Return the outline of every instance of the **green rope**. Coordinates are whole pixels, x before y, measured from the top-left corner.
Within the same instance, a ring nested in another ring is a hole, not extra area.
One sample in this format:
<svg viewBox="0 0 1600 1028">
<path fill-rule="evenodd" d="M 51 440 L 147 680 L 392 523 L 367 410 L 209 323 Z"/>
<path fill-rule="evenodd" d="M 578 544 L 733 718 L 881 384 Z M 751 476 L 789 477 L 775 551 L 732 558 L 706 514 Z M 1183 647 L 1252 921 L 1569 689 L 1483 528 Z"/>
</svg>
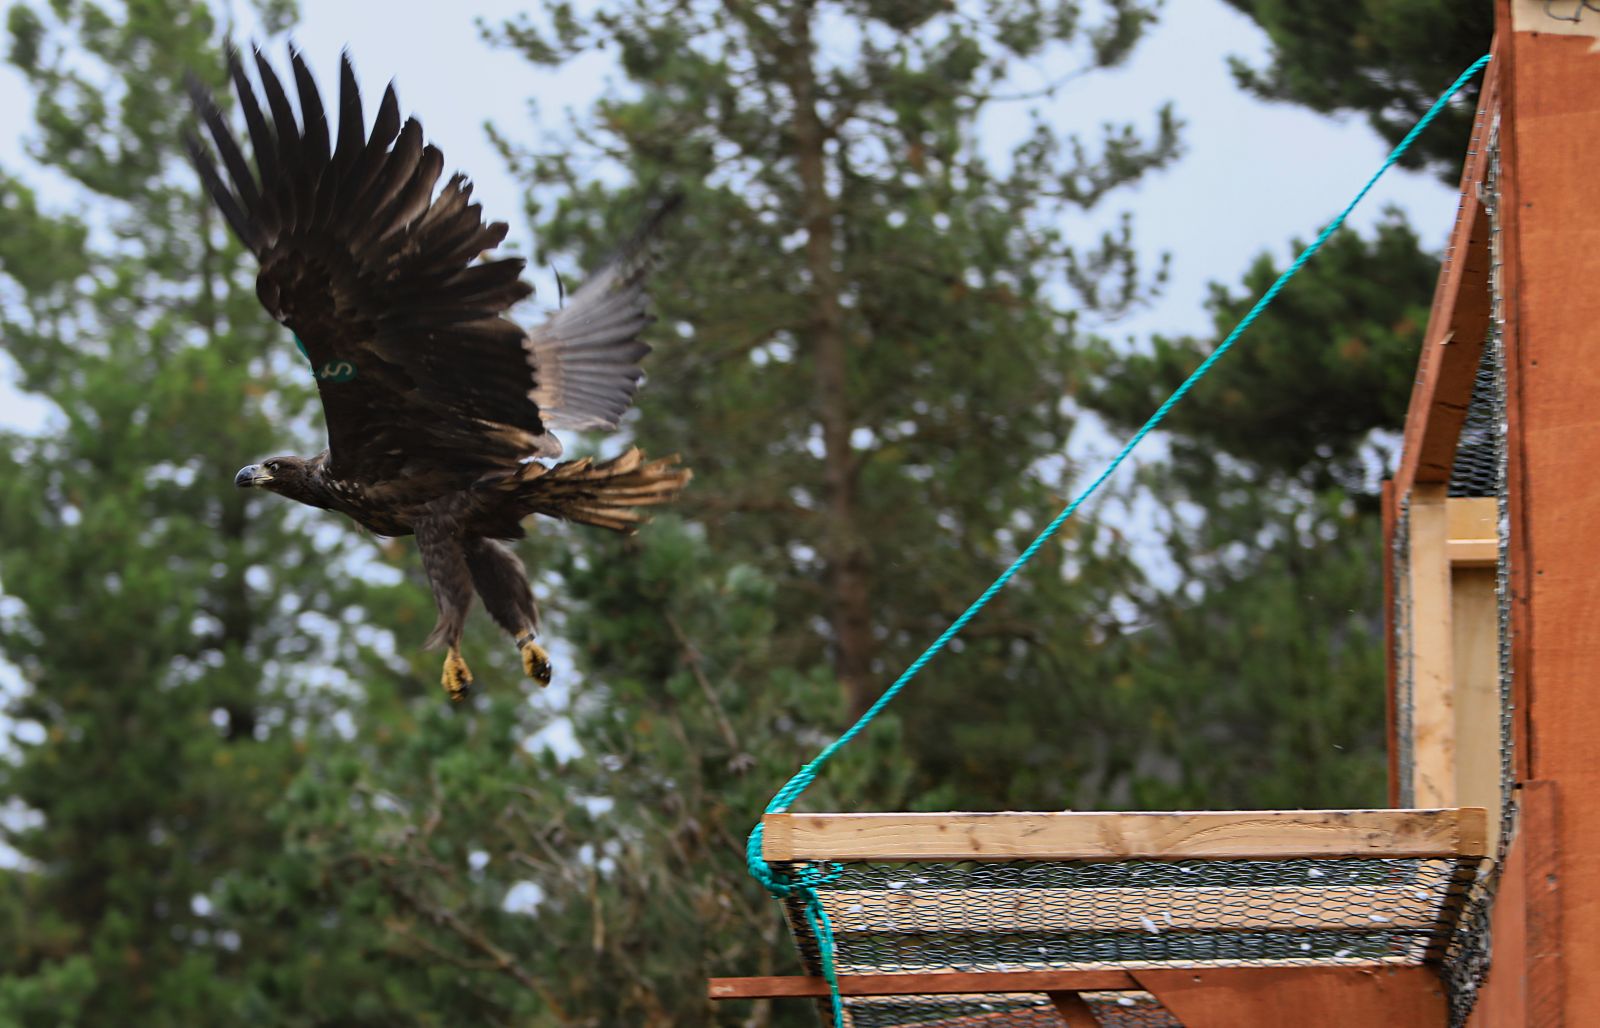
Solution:
<svg viewBox="0 0 1600 1028">
<path fill-rule="evenodd" d="M 765 813 L 783 813 L 798 799 L 834 755 L 861 733 L 923 668 L 1026 565 L 1072 515 L 1089 499 L 1148 435 L 1228 351 L 1285 286 L 1338 229 L 1386 171 L 1395 164 L 1446 105 L 1491 59 L 1486 54 L 1460 75 L 1405 136 L 1347 206 L 1274 282 L 1227 337 L 1181 384 L 1115 455 L 1105 469 L 1034 538 L 1016 559 L 997 578 L 932 644 L 928 646 L 852 726 L 795 774 L 771 799 Z M 843 1010 L 834 968 L 834 943 L 831 928 L 814 885 L 823 883 L 815 872 L 795 876 L 774 870 L 761 856 L 763 825 L 758 823 L 747 839 L 746 860 L 749 871 L 775 898 L 803 895 L 806 905 L 806 919 L 818 943 L 830 989 L 834 1025 L 843 1028 Z"/>
</svg>

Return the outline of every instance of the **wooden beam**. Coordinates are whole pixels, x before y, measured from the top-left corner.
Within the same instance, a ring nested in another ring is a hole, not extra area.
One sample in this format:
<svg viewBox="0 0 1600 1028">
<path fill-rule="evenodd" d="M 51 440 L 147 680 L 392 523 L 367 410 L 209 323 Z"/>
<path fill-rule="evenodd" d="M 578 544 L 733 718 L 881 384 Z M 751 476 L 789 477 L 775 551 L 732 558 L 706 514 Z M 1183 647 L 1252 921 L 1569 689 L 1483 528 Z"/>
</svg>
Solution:
<svg viewBox="0 0 1600 1028">
<path fill-rule="evenodd" d="M 1411 752 L 1411 802 L 1421 807 L 1449 807 L 1457 803 L 1455 772 L 1457 750 L 1451 612 L 1450 569 L 1447 556 L 1448 522 L 1446 487 L 1440 483 L 1417 483 L 1410 501 L 1409 549 L 1410 639 L 1404 642 L 1409 646 L 1411 675 L 1411 738 L 1405 741 Z"/>
<path fill-rule="evenodd" d="M 1456 809 L 1138 813 L 961 813 L 769 814 L 764 817 L 763 855 L 767 861 L 826 860 L 994 860 L 1267 859 L 1485 856 L 1486 822 L 1483 808 Z"/>
<path fill-rule="evenodd" d="M 1128 972 L 1118 970 L 913 974 L 843 975 L 838 979 L 841 996 L 955 995 L 997 993 L 1043 993 L 1066 991 L 1134 991 L 1141 988 Z M 708 998 L 715 1000 L 828 997 L 827 981 L 819 976 L 765 976 L 751 977 L 711 978 L 708 987 Z"/>
<path fill-rule="evenodd" d="M 1558 785 L 1552 781 L 1529 781 L 1520 788 L 1518 828 L 1507 853 L 1492 912 L 1493 958 L 1466 1028 L 1501 1028 L 1510 1024 L 1523 1028 L 1557 1028 L 1564 1023 L 1564 992 L 1560 927 L 1563 904 L 1560 873 Z M 1588 1024 L 1587 1018 L 1574 1025 Z"/>
<path fill-rule="evenodd" d="M 1049 997 L 1056 1011 L 1070 1028 L 1099 1028 L 1099 1021 L 1094 1014 L 1090 1005 L 1077 991 L 1049 992 Z"/>
<path fill-rule="evenodd" d="M 1241 1025 L 1293 1024 L 1297 1028 L 1348 1028 L 1352 1025 L 1445 1025 L 1444 992 L 1433 970 L 1421 966 L 1183 967 L 1132 970 L 840 976 L 838 984 L 843 997 L 1120 992 L 1147 991 L 1188 1028 L 1237 1028 Z M 711 978 L 707 995 L 714 1000 L 737 1000 L 827 997 L 827 982 L 821 977 Z"/>
<path fill-rule="evenodd" d="M 1385 660 L 1385 733 L 1387 764 L 1388 806 L 1398 808 L 1402 803 L 1398 699 L 1397 694 L 1399 649 L 1397 645 L 1396 593 L 1394 539 L 1397 522 L 1397 505 L 1393 479 L 1384 479 L 1381 488 L 1383 592 L 1382 622 L 1384 626 Z"/>
<path fill-rule="evenodd" d="M 1296 1028 L 1348 1028 L 1373 1025 L 1416 1026 L 1445 1026 L 1449 1020 L 1444 988 L 1431 968 L 1413 966 L 1396 968 L 1263 968 L 1193 969 L 1179 968 L 1141 969 L 1131 973 L 1184 1028 L 1239 1028 L 1243 1026 L 1292 1025 Z"/>
<path fill-rule="evenodd" d="M 1461 803 L 1484 807 L 1487 811 L 1491 851 L 1497 851 L 1495 844 L 1502 798 L 1501 781 L 1501 713 L 1499 642 L 1499 601 L 1494 567 L 1457 566 L 1451 571 L 1451 612 L 1453 687 L 1456 750 L 1454 798 Z"/>
<path fill-rule="evenodd" d="M 1563 908 L 1568 899 L 1564 896 L 1562 870 L 1565 859 L 1561 849 L 1563 813 L 1560 786 L 1556 781 L 1535 781 L 1526 783 L 1522 791 L 1522 830 L 1529 842 L 1525 886 L 1526 963 L 1525 968 L 1526 1010 L 1524 1023 L 1532 1028 L 1556 1028 L 1565 1022 L 1567 995 L 1564 955 Z M 1586 947 L 1578 952 L 1590 952 Z"/>
<path fill-rule="evenodd" d="M 1515 84 L 1508 105 L 1502 205 L 1510 388 L 1514 531 L 1523 532 L 1518 596 L 1526 605 L 1518 637 L 1524 653 L 1515 679 L 1525 691 L 1518 703 L 1528 718 L 1526 778 L 1552 782 L 1559 800 L 1540 877 L 1529 880 L 1529 940 L 1530 1010 L 1521 1025 L 1590 1024 L 1600 1008 L 1600 978 L 1588 964 L 1600 932 L 1600 811 L 1590 799 L 1600 791 L 1596 738 L 1600 731 L 1600 693 L 1591 684 L 1600 650 L 1600 575 L 1600 540 L 1593 528 L 1600 505 L 1600 404 L 1600 363 L 1595 360 L 1596 325 L 1600 323 L 1600 208 L 1592 189 L 1579 188 L 1600 166 L 1600 15 L 1586 9 L 1575 23 L 1550 17 L 1571 5 L 1513 4 L 1508 63 Z M 1532 818 L 1518 828 L 1532 838 Z M 1536 972 L 1546 984 L 1535 988 L 1530 979 Z"/>
<path fill-rule="evenodd" d="M 1407 415 L 1401 461 L 1395 476 L 1396 495 L 1404 498 L 1417 482 L 1447 482 L 1489 324 L 1489 287 L 1488 220 L 1476 193 L 1488 167 L 1489 128 L 1498 109 L 1501 78 L 1500 61 L 1492 61 L 1486 71 L 1473 134 L 1460 183 L 1460 206 L 1441 270 Z"/>
<path fill-rule="evenodd" d="M 1447 539 L 1446 550 L 1451 568 L 1473 567 L 1496 568 L 1499 559 L 1498 502 L 1495 497 L 1451 497 L 1446 502 Z"/>
<path fill-rule="evenodd" d="M 984 934 L 988 933 L 1117 931 L 1158 933 L 1189 931 L 1318 931 L 1432 928 L 1438 924 L 1444 895 L 1441 890 L 1416 886 L 1341 886 L 968 889 L 910 888 L 895 890 L 825 890 L 821 897 L 836 934 L 887 932 Z"/>
</svg>

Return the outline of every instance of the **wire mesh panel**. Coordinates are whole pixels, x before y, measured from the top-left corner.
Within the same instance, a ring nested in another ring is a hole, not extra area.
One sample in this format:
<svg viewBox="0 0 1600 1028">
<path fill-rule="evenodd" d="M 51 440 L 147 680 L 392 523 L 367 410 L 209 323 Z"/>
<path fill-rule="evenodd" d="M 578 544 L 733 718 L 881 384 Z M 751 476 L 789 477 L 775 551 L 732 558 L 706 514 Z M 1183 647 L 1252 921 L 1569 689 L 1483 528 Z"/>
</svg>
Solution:
<svg viewBox="0 0 1600 1028">
<path fill-rule="evenodd" d="M 859 997 L 845 1000 L 847 1028 L 1030 1028 L 1062 1028 L 1068 1023 L 1049 996 L 1038 992 L 947 996 L 883 997 Z M 1081 994 L 1100 1028 L 1182 1028 L 1181 1024 L 1147 992 L 1106 992 Z"/>
<path fill-rule="evenodd" d="M 1503 448 L 1502 431 L 1504 412 L 1500 362 L 1497 347 L 1486 345 L 1475 376 L 1471 397 L 1457 445 L 1448 490 L 1451 497 L 1494 497 L 1500 494 L 1503 482 L 1500 465 Z"/>
<path fill-rule="evenodd" d="M 1496 572 L 1498 651 L 1499 746 L 1501 806 L 1497 860 L 1486 866 L 1479 881 L 1475 884 L 1447 952 L 1444 968 L 1453 1026 L 1464 1025 L 1491 964 L 1491 917 L 1501 869 L 1516 821 L 1513 717 L 1511 608 L 1509 552 L 1510 541 L 1504 320 L 1498 124 L 1491 133 L 1488 168 L 1482 194 L 1490 228 L 1490 308 L 1489 331 L 1458 446 L 1451 479 L 1451 494 L 1496 497 L 1498 550 Z M 1461 759 L 1482 759 L 1483 754 L 1463 754 Z"/>
<path fill-rule="evenodd" d="M 839 974 L 962 973 L 1175 966 L 1382 964 L 1412 965 L 1444 958 L 1457 916 L 1478 876 L 1478 857 L 1452 858 L 1133 861 L 1123 862 L 852 862 L 784 868 L 823 882 L 816 888 L 834 935 L 834 962 Z M 822 965 L 801 901 L 789 903 L 789 920 L 808 970 L 816 974 Z"/>
</svg>

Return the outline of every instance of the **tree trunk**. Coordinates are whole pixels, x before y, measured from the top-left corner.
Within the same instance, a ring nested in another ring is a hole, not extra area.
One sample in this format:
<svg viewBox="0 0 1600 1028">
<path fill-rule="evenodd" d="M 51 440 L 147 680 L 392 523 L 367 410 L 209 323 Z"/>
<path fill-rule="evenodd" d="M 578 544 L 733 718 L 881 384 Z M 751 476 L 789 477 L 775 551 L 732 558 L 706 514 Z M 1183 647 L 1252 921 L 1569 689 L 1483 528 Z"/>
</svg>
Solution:
<svg viewBox="0 0 1600 1028">
<path fill-rule="evenodd" d="M 242 656 L 255 628 L 244 564 L 234 563 L 221 585 L 219 620 L 223 628 L 217 645 L 225 652 L 236 649 Z M 202 198 L 199 202 L 200 231 L 202 244 L 201 277 L 201 298 L 196 313 L 207 335 L 207 346 L 214 350 L 221 345 L 218 336 L 218 289 L 220 278 L 217 263 L 219 257 L 212 244 L 212 205 Z M 217 535 L 234 548 L 242 543 L 248 530 L 244 491 L 235 489 L 224 491 Z M 223 705 L 228 718 L 226 737 L 230 740 L 253 741 L 257 720 L 256 706 L 245 697 L 233 695 L 226 698 Z M 209 473 L 221 480 L 228 473 L 226 466 L 213 465 Z"/>
<path fill-rule="evenodd" d="M 835 205 L 825 178 L 825 145 L 828 134 L 817 109 L 810 4 L 797 4 L 791 17 L 790 91 L 795 105 L 793 130 L 806 232 L 805 258 L 811 281 L 810 347 L 816 375 L 815 407 L 822 431 L 826 522 L 823 527 L 822 552 L 831 594 L 830 619 L 834 633 L 834 667 L 851 713 L 861 713 L 872 701 L 874 642 L 872 628 L 869 578 L 858 531 L 857 466 L 851 446 L 852 422 L 848 384 L 849 354 L 840 299 L 842 285 L 836 264 Z"/>
</svg>

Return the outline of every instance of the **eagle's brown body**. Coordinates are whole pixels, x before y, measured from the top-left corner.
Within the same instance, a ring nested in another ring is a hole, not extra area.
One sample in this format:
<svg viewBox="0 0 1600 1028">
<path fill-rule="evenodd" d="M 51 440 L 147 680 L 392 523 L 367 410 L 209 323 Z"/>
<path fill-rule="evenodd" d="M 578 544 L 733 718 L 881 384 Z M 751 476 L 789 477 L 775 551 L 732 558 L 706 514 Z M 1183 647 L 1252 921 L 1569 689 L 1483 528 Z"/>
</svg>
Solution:
<svg viewBox="0 0 1600 1028">
<path fill-rule="evenodd" d="M 300 54 L 290 52 L 300 117 L 271 67 L 258 51 L 253 57 L 267 105 L 265 113 L 237 55 L 229 53 L 229 68 L 255 155 L 252 168 L 213 101 L 197 83 L 191 89 L 227 178 L 197 138 L 188 141 L 199 175 L 237 236 L 261 261 L 256 292 L 270 314 L 295 332 L 313 366 L 328 426 L 329 448 L 313 458 L 276 457 L 242 469 L 235 482 L 346 515 L 381 536 L 415 535 L 440 612 L 431 642 L 448 645 L 443 684 L 459 700 L 472 680 L 458 647 L 474 591 L 517 642 L 528 674 L 548 682 L 548 660 L 532 638 L 540 622 L 523 566 L 504 541 L 524 536 L 524 519 L 536 513 L 628 533 L 644 519 L 637 509 L 673 500 L 691 476 L 672 458 L 647 462 L 635 448 L 612 460 L 542 463 L 563 451 L 551 428 L 614 429 L 637 389 L 648 323 L 644 287 L 652 238 L 669 202 L 553 315 L 530 332 L 505 315 L 511 306 L 530 295 L 519 258 L 481 259 L 506 236 L 504 223 L 484 223 L 465 177 L 457 173 L 436 193 L 444 159 L 413 118 L 402 123 L 392 85 L 386 92 L 369 134 L 348 55 L 342 61 L 337 136 Z"/>
<path fill-rule="evenodd" d="M 446 476 L 413 476 L 382 484 L 340 479 L 329 473 L 328 450 L 308 460 L 284 456 L 242 469 L 235 482 L 243 487 L 263 487 L 300 503 L 344 514 L 374 534 L 390 537 L 414 535 L 421 520 L 447 518 L 462 535 L 502 540 L 526 537 L 525 518 L 537 514 L 629 532 L 643 520 L 634 508 L 672 499 L 687 479 L 688 471 L 676 467 L 676 457 L 647 463 L 638 449 L 632 448 L 616 459 L 597 463 L 587 458 L 549 466 L 531 461 L 502 476 L 484 476 L 464 486 Z"/>
</svg>

